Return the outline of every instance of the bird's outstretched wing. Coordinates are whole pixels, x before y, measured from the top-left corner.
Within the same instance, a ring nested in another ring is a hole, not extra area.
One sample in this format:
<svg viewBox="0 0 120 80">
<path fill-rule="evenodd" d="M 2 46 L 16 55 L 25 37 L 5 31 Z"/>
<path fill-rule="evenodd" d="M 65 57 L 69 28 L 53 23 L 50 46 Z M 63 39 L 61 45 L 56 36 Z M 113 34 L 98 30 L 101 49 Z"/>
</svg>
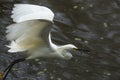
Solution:
<svg viewBox="0 0 120 80">
<path fill-rule="evenodd" d="M 11 19 L 12 17 L 13 21 L 18 23 L 21 22 L 28 20 L 39 19 L 41 19 L 49 21 L 53 21 L 54 15 L 54 14 L 49 8 L 42 6 L 35 5 L 29 4 L 15 4 L 13 9 Z"/>
<path fill-rule="evenodd" d="M 9 26 L 8 26 L 6 31 L 7 35 L 5 36 L 8 38 L 6 39 L 11 41 L 10 45 L 7 46 L 11 49 L 9 49 L 9 52 L 17 52 L 24 51 L 35 48 L 42 44 L 44 44 L 44 42 L 41 36 L 39 35 L 42 34 L 43 30 L 47 27 L 49 23 L 53 21 L 54 16 L 53 12 L 49 9 L 45 7 L 41 6 L 34 5 L 28 4 L 15 4 L 14 8 L 13 9 L 12 14 L 11 18 L 12 17 L 14 22 L 16 22 L 16 23 Z"/>
</svg>

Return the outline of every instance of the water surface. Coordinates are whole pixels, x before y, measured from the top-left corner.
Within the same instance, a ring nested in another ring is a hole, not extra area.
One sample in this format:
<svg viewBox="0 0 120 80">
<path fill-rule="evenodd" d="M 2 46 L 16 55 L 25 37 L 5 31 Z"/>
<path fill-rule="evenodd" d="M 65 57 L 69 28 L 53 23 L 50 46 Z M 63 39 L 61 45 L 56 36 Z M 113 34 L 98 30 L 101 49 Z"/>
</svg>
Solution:
<svg viewBox="0 0 120 80">
<path fill-rule="evenodd" d="M 10 17 L 13 4 L 18 3 L 28 3 L 47 6 L 48 7 L 53 10 L 55 14 L 55 20 L 59 21 L 53 26 L 52 27 L 52 34 L 53 32 L 52 38 L 56 44 L 60 44 L 60 45 L 69 43 L 73 43 L 74 44 L 80 48 L 86 49 L 90 49 L 92 51 L 90 52 L 74 52 L 73 55 L 74 56 L 71 60 L 65 61 L 67 60 L 47 59 L 38 59 L 26 61 L 15 65 L 13 69 L 10 73 L 7 78 L 9 78 L 6 80 L 120 80 L 120 0 L 88 0 L 0 0 L 0 71 L 2 71 L 7 67 L 10 62 L 23 56 L 22 54 L 11 54 L 7 52 L 7 48 L 5 46 L 8 42 L 5 38 L 5 27 L 10 24 L 13 23 L 11 18 Z"/>
</svg>

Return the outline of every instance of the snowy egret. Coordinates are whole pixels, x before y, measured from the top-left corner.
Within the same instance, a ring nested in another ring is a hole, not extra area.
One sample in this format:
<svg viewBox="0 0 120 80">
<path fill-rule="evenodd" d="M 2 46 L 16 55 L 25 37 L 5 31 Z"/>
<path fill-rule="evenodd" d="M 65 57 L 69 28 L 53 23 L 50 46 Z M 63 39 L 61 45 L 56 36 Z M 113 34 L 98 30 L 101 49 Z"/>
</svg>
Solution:
<svg viewBox="0 0 120 80">
<path fill-rule="evenodd" d="M 8 45 L 6 46 L 10 49 L 7 51 L 11 53 L 18 52 L 27 51 L 28 57 L 25 59 L 32 59 L 38 57 L 56 57 L 66 59 L 70 59 L 72 57 L 71 53 L 67 52 L 68 49 L 77 49 L 77 47 L 72 44 L 70 44 L 59 46 L 54 44 L 51 39 L 51 35 L 50 30 L 51 26 L 48 24 L 52 24 L 54 16 L 54 14 L 49 8 L 41 6 L 28 4 L 15 4 L 12 13 L 13 13 L 11 17 L 12 17 L 13 21 L 17 23 L 8 26 L 6 31 L 7 35 L 6 36 L 7 40 L 11 41 L 12 42 Z"/>
<path fill-rule="evenodd" d="M 39 57 L 50 57 L 57 58 L 68 59 L 72 58 L 72 54 L 69 51 L 69 50 L 74 49 L 78 49 L 75 45 L 71 44 L 67 44 L 65 45 L 59 46 L 53 43 L 51 39 L 51 34 L 50 30 L 52 23 L 53 25 L 54 14 L 49 8 L 42 6 L 35 5 L 29 4 L 15 4 L 13 9 L 11 18 L 12 18 L 15 23 L 8 26 L 7 27 L 6 33 L 7 33 L 6 37 L 10 42 L 10 44 L 6 46 L 9 48 L 8 52 L 13 53 L 27 51 L 25 52 L 29 55 L 27 57 L 13 61 L 7 68 L 4 72 L 3 75 L 3 80 L 5 79 L 8 73 L 12 67 L 13 65 L 17 63 L 25 60 L 32 59 Z"/>
</svg>

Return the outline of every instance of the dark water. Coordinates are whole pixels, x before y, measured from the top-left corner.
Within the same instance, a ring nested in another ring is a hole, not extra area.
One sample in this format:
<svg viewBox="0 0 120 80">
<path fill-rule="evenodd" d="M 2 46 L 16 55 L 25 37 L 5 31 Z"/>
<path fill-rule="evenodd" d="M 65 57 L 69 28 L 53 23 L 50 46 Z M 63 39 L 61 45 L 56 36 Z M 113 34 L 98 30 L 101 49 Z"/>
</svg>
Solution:
<svg viewBox="0 0 120 80">
<path fill-rule="evenodd" d="M 72 43 L 79 47 L 80 48 L 86 49 L 90 49 L 92 51 L 90 52 L 79 52 L 73 53 L 74 57 L 70 60 L 66 61 L 67 60 L 46 59 L 37 59 L 23 62 L 18 64 L 14 66 L 13 70 L 10 73 L 7 78 L 7 80 L 120 80 L 120 0 L 0 0 L 0 71 L 3 71 L 10 62 L 23 56 L 22 54 L 13 54 L 7 53 L 7 48 L 3 45 L 7 44 L 7 42 L 4 36 L 5 36 L 5 27 L 8 25 L 12 23 L 12 19 L 10 17 L 11 13 L 10 12 L 13 6 L 13 4 L 18 3 L 28 3 L 42 5 L 46 6 L 52 9 L 56 15 L 54 19 L 58 21 L 53 27 L 52 30 L 54 34 L 52 35 L 55 43 L 60 44 Z"/>
</svg>

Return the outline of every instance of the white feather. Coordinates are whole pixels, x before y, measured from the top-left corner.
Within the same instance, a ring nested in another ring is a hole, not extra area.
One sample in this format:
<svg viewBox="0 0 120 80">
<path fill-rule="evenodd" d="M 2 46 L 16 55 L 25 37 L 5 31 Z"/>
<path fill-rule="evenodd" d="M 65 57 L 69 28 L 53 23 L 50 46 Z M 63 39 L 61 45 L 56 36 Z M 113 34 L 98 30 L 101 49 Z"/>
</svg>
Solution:
<svg viewBox="0 0 120 80">
<path fill-rule="evenodd" d="M 43 40 L 39 35 L 41 31 L 42 31 L 44 27 L 45 28 L 48 23 L 47 21 L 51 21 L 52 22 L 54 17 L 54 13 L 48 8 L 43 6 L 34 5 L 30 4 L 15 4 L 12 12 L 11 18 L 12 18 L 15 23 L 16 21 L 16 23 L 11 25 L 6 28 L 7 29 L 6 31 L 7 35 L 6 36 L 7 40 L 9 40 L 12 42 L 6 47 L 10 47 L 9 52 L 16 52 L 28 50 L 35 48 L 41 44 L 44 44 L 40 42 L 43 42 Z M 48 20 L 46 21 L 39 21 L 41 20 Z"/>
<path fill-rule="evenodd" d="M 20 45 L 15 42 L 15 41 L 11 41 L 10 45 L 5 45 L 9 48 L 11 48 L 7 51 L 12 53 L 17 52 L 21 52 L 26 50 L 27 49 L 20 47 L 22 46 L 18 46 Z"/>
<path fill-rule="evenodd" d="M 45 42 L 40 35 L 40 34 L 44 28 L 48 25 L 49 22 L 47 21 L 53 22 L 54 14 L 50 9 L 46 7 L 40 6 L 29 4 L 15 4 L 12 12 L 12 16 L 11 16 L 14 22 L 16 22 L 16 23 L 11 25 L 7 27 L 6 33 L 7 33 L 6 37 L 11 43 L 6 47 L 11 48 L 7 51 L 13 53 L 15 52 L 28 51 L 28 53 L 30 53 L 28 58 L 26 59 L 30 59 L 38 57 L 57 57 L 65 59 L 69 59 L 72 58 L 72 54 L 66 50 L 68 50 L 77 47 L 71 44 L 70 44 L 59 46 L 53 43 L 51 39 L 51 33 L 49 33 L 49 43 L 51 47 L 51 48 L 45 45 Z M 39 21 L 41 20 L 48 20 L 46 21 Z"/>
<path fill-rule="evenodd" d="M 47 20 L 52 22 L 54 17 L 54 13 L 48 8 L 43 6 L 34 5 L 30 4 L 15 4 L 13 9 L 11 18 L 13 18 L 13 21 L 18 23 L 21 22 L 28 20 L 40 19 Z"/>
<path fill-rule="evenodd" d="M 10 49 L 9 52 L 16 52 L 23 51 L 38 47 L 40 44 L 43 44 L 43 39 L 39 36 L 41 31 L 42 31 L 45 26 L 47 26 L 48 22 L 42 21 L 42 22 L 38 20 L 29 20 L 31 21 L 27 21 L 19 23 L 14 24 L 7 27 L 7 31 L 6 31 L 7 33 L 6 38 L 11 41 L 12 41 L 9 46 Z"/>
<path fill-rule="evenodd" d="M 11 40 L 15 40 L 27 31 L 30 27 L 34 26 L 35 22 L 34 24 L 35 21 L 27 21 L 25 22 L 14 24 L 11 25 L 6 28 L 7 30 L 6 29 L 7 36 L 6 34 L 7 40 L 13 41 Z"/>
</svg>

